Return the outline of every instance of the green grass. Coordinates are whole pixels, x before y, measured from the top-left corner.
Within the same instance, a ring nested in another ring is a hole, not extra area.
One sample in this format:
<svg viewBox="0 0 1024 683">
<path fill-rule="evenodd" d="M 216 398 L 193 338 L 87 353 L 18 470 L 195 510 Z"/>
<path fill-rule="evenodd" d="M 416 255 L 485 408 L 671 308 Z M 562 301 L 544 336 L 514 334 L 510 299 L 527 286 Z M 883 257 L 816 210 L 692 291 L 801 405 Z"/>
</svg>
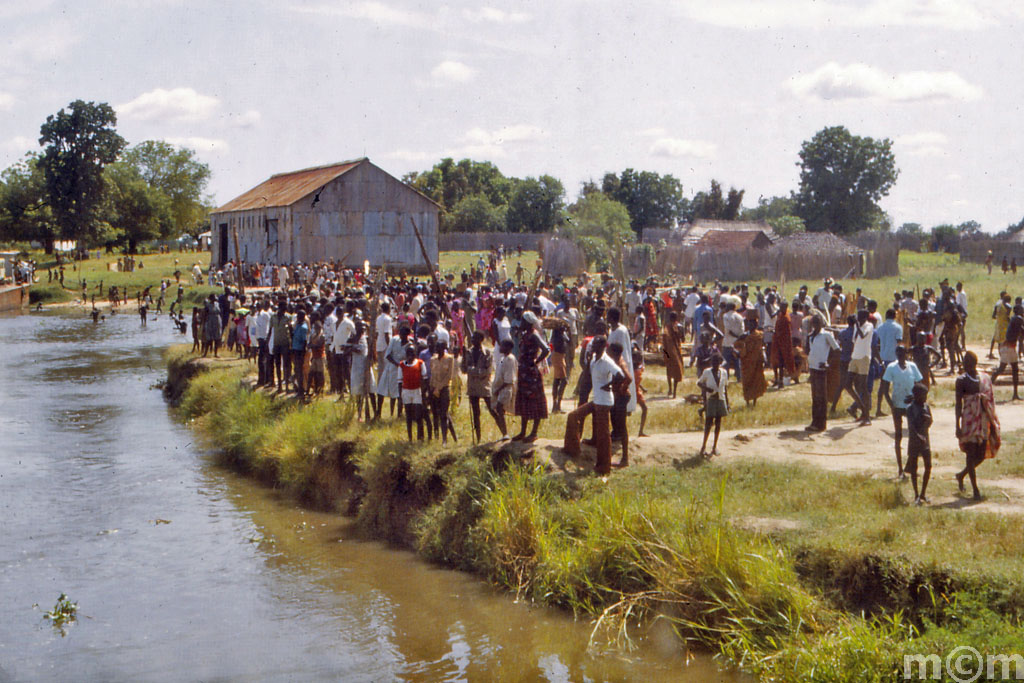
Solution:
<svg viewBox="0 0 1024 683">
<path fill-rule="evenodd" d="M 367 535 L 414 548 L 427 559 L 475 573 L 528 601 L 565 608 L 594 621 L 596 638 L 626 643 L 644 635 L 652 621 L 665 621 L 689 645 L 710 651 L 765 680 L 901 680 L 903 653 L 943 654 L 966 642 L 984 652 L 1019 651 L 1024 641 L 1020 620 L 1024 612 L 1024 540 L 1017 517 L 908 505 L 907 486 L 885 480 L 752 460 L 680 462 L 677 469 L 629 468 L 605 480 L 549 472 L 487 448 L 442 449 L 438 443 L 407 444 L 402 423 L 390 419 L 372 427 L 354 422 L 351 407 L 325 399 L 306 406 L 248 390 L 242 379 L 249 367 L 242 362 L 192 376 L 177 408 L 232 464 L 317 507 L 350 509 Z M 775 423 L 807 414 L 805 386 L 765 396 L 754 411 L 736 405 L 727 427 Z M 698 427 L 693 406 L 652 406 L 650 425 L 669 431 Z M 1019 473 L 1020 434 L 1010 434 L 993 472 Z M 188 354 L 176 349 L 168 355 L 172 371 L 186 374 Z M 540 435 L 560 439 L 565 417 L 545 421 Z M 468 410 L 453 410 L 460 436 L 468 439 Z M 953 483 L 936 478 L 930 486 L 934 495 L 951 492 Z M 485 416 L 485 440 L 497 435 Z M 938 453 L 937 464 L 952 456 Z"/>
<path fill-rule="evenodd" d="M 990 277 L 982 264 L 960 263 L 958 254 L 924 253 L 901 251 L 899 276 L 878 279 L 841 281 L 845 292 L 851 292 L 861 286 L 865 295 L 878 301 L 882 311 L 891 306 L 894 291 L 913 290 L 917 296 L 920 290 L 929 287 L 938 290 L 938 283 L 947 278 L 952 287 L 961 280 L 968 295 L 969 314 L 966 333 L 968 344 L 989 343 L 994 328 L 991 313 L 1001 291 L 1005 289 L 1016 296 L 1024 285 L 1024 278 L 1016 281 L 1012 275 L 1004 275 L 995 268 Z M 822 283 L 816 281 L 788 281 L 785 291 L 788 298 L 795 296 L 801 284 L 807 284 L 811 296 Z"/>
<path fill-rule="evenodd" d="M 51 268 L 55 277 L 58 273 L 55 258 L 37 250 L 33 250 L 28 254 L 37 261 L 36 275 L 39 281 L 33 284 L 30 294 L 31 302 L 47 304 L 73 301 L 81 297 L 81 280 L 86 279 L 87 295 L 90 299 L 95 295 L 97 303 L 107 300 L 107 293 L 111 286 L 117 286 L 123 291 L 127 286 L 129 299 L 133 299 L 145 286 L 152 286 L 151 293 L 155 301 L 159 293 L 160 279 L 168 279 L 170 284 L 165 300 L 165 310 L 175 299 L 177 287 L 173 275 L 176 269 L 181 271 L 181 281 L 185 286 L 185 303 L 192 306 L 210 292 L 219 291 L 204 285 L 193 286 L 190 270 L 193 264 L 199 261 L 205 272 L 209 264 L 210 252 L 137 255 L 137 264 L 141 262 L 142 267 L 132 272 L 119 273 L 108 270 L 108 264 L 117 262 L 119 254 L 104 254 L 102 258 L 65 264 L 65 281 L 63 289 L 58 280 L 47 282 L 47 269 Z M 101 281 L 103 285 L 103 295 L 98 294 Z"/>
<path fill-rule="evenodd" d="M 489 254 L 485 251 L 449 251 L 441 252 L 439 256 L 439 268 L 443 274 L 452 273 L 458 278 L 464 269 L 468 274 L 471 266 L 476 266 L 480 256 L 483 256 L 486 263 Z M 517 261 L 521 263 L 526 272 L 524 279 L 532 277 L 536 269 L 536 264 L 538 256 L 538 251 L 524 251 L 522 257 L 518 257 L 515 252 L 505 258 L 505 262 L 508 278 L 514 278 Z"/>
</svg>

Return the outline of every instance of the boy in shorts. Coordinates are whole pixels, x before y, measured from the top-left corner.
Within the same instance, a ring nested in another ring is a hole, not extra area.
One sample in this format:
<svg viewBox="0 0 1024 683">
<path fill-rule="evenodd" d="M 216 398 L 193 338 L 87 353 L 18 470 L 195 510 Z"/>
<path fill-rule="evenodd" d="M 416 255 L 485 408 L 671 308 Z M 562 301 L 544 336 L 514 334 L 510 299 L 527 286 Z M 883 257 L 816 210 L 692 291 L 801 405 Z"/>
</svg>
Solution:
<svg viewBox="0 0 1024 683">
<path fill-rule="evenodd" d="M 919 506 L 927 503 L 926 492 L 931 472 L 931 456 L 929 436 L 928 431 L 932 423 L 932 416 L 927 402 L 928 388 L 918 382 L 913 388 L 913 399 L 906 411 L 909 436 L 908 443 L 907 460 L 905 471 L 910 475 L 915 495 L 914 504 Z M 924 469 L 920 491 L 918 490 L 917 465 L 919 457 L 923 461 Z"/>
</svg>

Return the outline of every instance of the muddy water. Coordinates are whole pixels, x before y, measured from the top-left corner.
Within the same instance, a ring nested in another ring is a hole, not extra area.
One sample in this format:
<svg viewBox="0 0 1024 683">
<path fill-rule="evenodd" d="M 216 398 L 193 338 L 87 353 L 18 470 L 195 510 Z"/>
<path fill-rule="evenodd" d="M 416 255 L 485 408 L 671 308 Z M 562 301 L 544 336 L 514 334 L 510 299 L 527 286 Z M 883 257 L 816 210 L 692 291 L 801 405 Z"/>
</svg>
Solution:
<svg viewBox="0 0 1024 683">
<path fill-rule="evenodd" d="M 80 316 L 35 314 L 0 319 L 0 681 L 13 680 L 550 680 L 727 680 L 706 657 L 687 663 L 669 637 L 649 643 L 631 657 L 588 649 L 589 627 L 561 613 L 519 604 L 468 576 L 430 566 L 409 553 L 354 539 L 345 518 L 299 510 L 267 491 L 214 466 L 193 446 L 190 431 L 174 422 L 154 384 L 162 379 L 161 349 L 177 339 L 164 318 L 141 330 L 137 316 L 122 314 L 97 325 Z M 62 591 L 79 604 L 78 620 L 62 634 L 42 618 Z"/>
</svg>

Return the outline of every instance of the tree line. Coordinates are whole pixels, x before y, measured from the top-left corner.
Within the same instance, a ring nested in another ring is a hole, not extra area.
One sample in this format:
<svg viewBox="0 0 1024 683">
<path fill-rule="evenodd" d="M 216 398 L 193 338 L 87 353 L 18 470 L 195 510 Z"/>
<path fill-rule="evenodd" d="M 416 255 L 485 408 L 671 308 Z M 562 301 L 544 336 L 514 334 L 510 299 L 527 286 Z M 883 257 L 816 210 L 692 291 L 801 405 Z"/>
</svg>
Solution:
<svg viewBox="0 0 1024 683">
<path fill-rule="evenodd" d="M 598 194 L 621 205 L 628 215 L 630 227 L 637 237 L 647 228 L 663 228 L 699 219 L 764 220 L 778 233 L 783 235 L 805 230 L 843 234 L 865 229 L 888 229 L 888 219 L 877 203 L 890 192 L 898 176 L 891 140 L 856 136 L 840 125 L 824 129 L 803 144 L 799 156 L 800 186 L 787 196 L 760 198 L 754 208 L 743 207 L 745 190 L 731 187 L 726 191 L 718 180 L 711 180 L 709 188 L 687 196 L 680 180 L 672 175 L 628 168 L 618 172 L 606 172 L 600 180 L 583 182 L 578 202 L 586 202 Z M 574 206 L 566 206 L 563 183 L 549 175 L 520 179 L 506 176 L 492 163 L 444 158 L 428 170 L 406 174 L 403 181 L 435 200 L 442 208 L 441 230 L 452 232 L 550 232 L 573 218 Z"/>
<path fill-rule="evenodd" d="M 167 240 L 204 231 L 213 200 L 206 193 L 211 173 L 209 167 L 196 159 L 194 151 L 162 141 L 146 141 L 131 147 L 116 131 L 117 115 L 109 104 L 77 100 L 47 118 L 40 128 L 39 151 L 34 151 L 0 173 L 0 241 L 39 241 L 50 254 L 57 240 L 75 240 L 81 249 L 100 245 L 135 253 L 139 244 L 156 239 Z"/>
</svg>

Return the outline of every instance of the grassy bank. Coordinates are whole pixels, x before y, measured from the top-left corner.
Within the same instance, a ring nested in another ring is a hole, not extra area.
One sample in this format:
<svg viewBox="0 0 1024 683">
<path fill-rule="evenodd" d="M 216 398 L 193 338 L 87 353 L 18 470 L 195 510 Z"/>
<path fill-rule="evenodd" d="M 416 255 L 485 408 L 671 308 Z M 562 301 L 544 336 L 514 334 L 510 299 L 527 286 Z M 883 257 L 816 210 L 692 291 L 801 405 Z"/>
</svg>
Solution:
<svg viewBox="0 0 1024 683">
<path fill-rule="evenodd" d="M 170 284 L 165 300 L 165 309 L 173 302 L 177 289 L 174 276 L 176 270 L 181 272 L 181 281 L 185 286 L 184 302 L 190 306 L 204 298 L 209 292 L 220 291 L 204 285 L 192 285 L 191 267 L 198 261 L 205 271 L 209 262 L 209 252 L 156 254 L 136 256 L 137 267 L 135 271 L 122 273 L 109 270 L 108 265 L 117 263 L 118 254 L 105 254 L 100 258 L 65 264 L 65 278 L 63 288 L 57 278 L 58 270 L 55 258 L 40 251 L 32 251 L 29 256 L 37 261 L 36 277 L 40 280 L 33 284 L 30 293 L 31 304 L 44 304 L 65 303 L 80 299 L 82 294 L 82 280 L 86 280 L 87 294 L 90 300 L 95 295 L 97 304 L 107 301 L 107 294 L 111 286 L 117 286 L 122 292 L 127 288 L 129 298 L 134 299 L 141 290 L 148 286 L 153 286 L 151 292 L 155 300 L 159 293 L 159 284 L 162 279 L 168 280 Z M 54 277 L 52 281 L 47 280 L 47 269 L 52 269 Z M 103 286 L 103 294 L 98 293 L 101 281 Z"/>
<path fill-rule="evenodd" d="M 197 362 L 180 351 L 169 354 L 169 394 L 177 395 L 179 412 L 223 461 L 310 505 L 355 515 L 366 535 L 412 548 L 429 560 L 474 573 L 532 602 L 560 607 L 595 621 L 595 637 L 626 643 L 642 637 L 654 621 L 666 622 L 689 647 L 709 650 L 766 680 L 902 680 L 902 656 L 912 653 L 943 655 L 962 643 L 986 652 L 1020 652 L 1024 644 L 1024 577 L 1018 563 L 1024 549 L 1017 519 L 1002 516 L 910 507 L 893 482 L 749 460 L 713 464 L 685 459 L 675 468 L 634 468 L 617 473 L 606 482 L 521 459 L 515 450 L 486 447 L 450 450 L 406 444 L 403 426 L 392 420 L 371 428 L 356 422 L 350 407 L 327 400 L 303 406 L 247 389 L 244 367 Z"/>
</svg>

